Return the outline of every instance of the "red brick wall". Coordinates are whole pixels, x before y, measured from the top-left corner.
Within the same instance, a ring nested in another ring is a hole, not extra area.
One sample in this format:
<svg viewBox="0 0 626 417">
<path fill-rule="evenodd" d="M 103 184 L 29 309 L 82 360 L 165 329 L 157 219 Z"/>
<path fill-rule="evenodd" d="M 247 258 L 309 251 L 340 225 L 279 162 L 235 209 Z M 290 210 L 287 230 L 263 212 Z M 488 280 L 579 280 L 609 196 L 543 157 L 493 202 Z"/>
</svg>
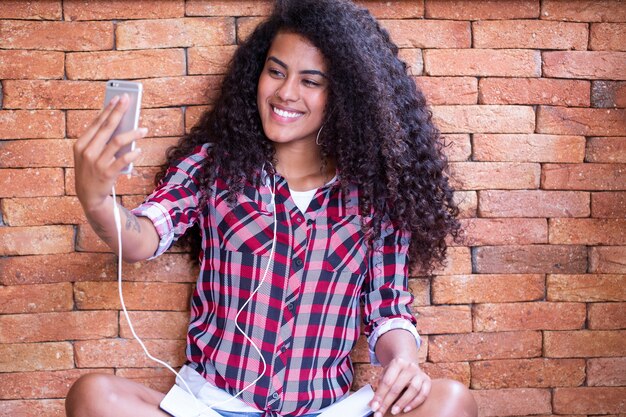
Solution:
<svg viewBox="0 0 626 417">
<path fill-rule="evenodd" d="M 423 341 L 421 359 L 431 376 L 455 378 L 472 387 L 483 416 L 626 415 L 626 3 L 618 1 L 421 1 L 363 1 L 390 32 L 431 104 L 435 118 L 450 144 L 451 169 L 471 247 L 451 247 L 449 263 L 432 278 L 413 277 L 410 282 Z M 94 370 L 126 376 L 165 391 L 173 378 L 147 360 L 134 341 L 119 310 L 114 260 L 86 224 L 73 188 L 72 143 L 101 106 L 106 78 L 139 78 L 145 85 L 142 121 L 152 135 L 140 142 L 143 153 L 133 178 L 121 178 L 118 187 L 124 204 L 133 206 L 151 189 L 153 175 L 165 149 L 186 131 L 213 97 L 212 93 L 239 38 L 244 37 L 269 9 L 267 1 L 2 1 L 0 10 L 0 414 L 10 416 L 63 416 L 63 399 L 72 380 Z M 195 273 L 181 253 L 171 252 L 152 262 L 126 266 L 124 290 L 137 330 L 153 353 L 176 366 L 182 364 L 187 303 Z M 357 364 L 356 385 L 374 381 L 377 370 L 369 366 L 362 341 L 353 356 Z"/>
</svg>

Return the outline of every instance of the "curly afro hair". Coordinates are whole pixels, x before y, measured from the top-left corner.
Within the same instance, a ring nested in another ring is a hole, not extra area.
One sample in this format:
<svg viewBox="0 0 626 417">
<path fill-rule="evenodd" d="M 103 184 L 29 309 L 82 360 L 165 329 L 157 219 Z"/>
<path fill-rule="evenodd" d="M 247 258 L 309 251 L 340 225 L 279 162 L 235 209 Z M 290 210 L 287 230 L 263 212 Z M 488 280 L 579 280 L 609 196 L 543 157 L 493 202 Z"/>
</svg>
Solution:
<svg viewBox="0 0 626 417">
<path fill-rule="evenodd" d="M 205 201 L 217 174 L 216 166 L 229 185 L 230 200 L 234 202 L 246 181 L 259 182 L 258 169 L 265 162 L 274 162 L 274 147 L 265 136 L 256 104 L 257 83 L 273 38 L 280 31 L 297 33 L 310 41 L 327 60 L 329 91 L 327 110 L 328 120 L 320 136 L 323 156 L 334 158 L 343 188 L 353 184 L 361 188 L 361 211 L 373 213 L 371 238 L 379 237 L 382 219 L 386 214 L 396 226 L 411 231 L 409 258 L 412 265 L 426 274 L 445 260 L 448 234 L 458 240 L 461 234 L 453 192 L 445 175 L 446 161 L 442 153 L 442 143 L 423 95 L 407 72 L 407 65 L 397 57 L 398 47 L 391 41 L 388 33 L 368 11 L 348 1 L 336 0 L 284 0 L 277 2 L 272 13 L 237 49 L 231 61 L 213 108 L 204 113 L 196 126 L 173 148 L 168 151 L 167 160 L 156 180 L 162 179 L 167 166 L 190 153 L 196 146 L 209 142 L 213 143 L 211 154 L 205 162 L 201 184 Z M 199 234 L 194 230 L 188 238 L 194 257 L 199 251 Z"/>
</svg>

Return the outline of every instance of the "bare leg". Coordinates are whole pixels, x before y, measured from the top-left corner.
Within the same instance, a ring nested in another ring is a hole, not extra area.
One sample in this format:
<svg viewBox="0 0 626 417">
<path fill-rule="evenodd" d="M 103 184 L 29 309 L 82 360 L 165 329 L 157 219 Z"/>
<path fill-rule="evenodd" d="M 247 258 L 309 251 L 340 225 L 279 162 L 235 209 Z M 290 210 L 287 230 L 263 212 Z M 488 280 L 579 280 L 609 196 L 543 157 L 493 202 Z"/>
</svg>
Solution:
<svg viewBox="0 0 626 417">
<path fill-rule="evenodd" d="M 389 412 L 384 415 L 387 417 L 477 417 L 478 413 L 476 402 L 468 389 L 462 384 L 456 381 L 447 379 L 436 379 L 432 381 L 432 387 L 430 393 L 424 403 L 416 409 L 407 413 L 400 413 L 394 416 Z"/>
<path fill-rule="evenodd" d="M 159 409 L 158 405 L 165 395 L 148 387 L 124 378 L 106 374 L 98 374 L 94 373 L 83 376 L 74 383 L 69 392 L 65 402 L 67 417 L 164 417 L 169 415 Z"/>
</svg>

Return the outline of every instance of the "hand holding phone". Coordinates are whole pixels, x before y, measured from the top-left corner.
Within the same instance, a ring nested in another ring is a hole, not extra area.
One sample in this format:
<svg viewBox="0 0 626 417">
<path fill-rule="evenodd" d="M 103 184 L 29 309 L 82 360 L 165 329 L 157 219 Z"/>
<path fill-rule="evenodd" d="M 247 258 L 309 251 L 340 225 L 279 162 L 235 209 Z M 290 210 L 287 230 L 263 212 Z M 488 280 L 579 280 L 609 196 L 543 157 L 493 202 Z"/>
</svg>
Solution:
<svg viewBox="0 0 626 417">
<path fill-rule="evenodd" d="M 140 110 L 142 94 L 142 84 L 138 82 L 134 82 L 117 80 L 109 80 L 106 85 L 105 101 L 104 106 L 106 107 L 113 98 L 120 95 L 127 94 L 129 98 L 129 105 L 118 125 L 112 134 L 110 138 L 122 133 L 137 129 L 139 121 Z M 135 149 L 135 140 L 129 144 L 121 148 L 115 155 L 117 159 L 122 155 Z M 125 167 L 121 172 L 127 174 L 131 173 L 133 165 L 131 163 Z"/>
</svg>

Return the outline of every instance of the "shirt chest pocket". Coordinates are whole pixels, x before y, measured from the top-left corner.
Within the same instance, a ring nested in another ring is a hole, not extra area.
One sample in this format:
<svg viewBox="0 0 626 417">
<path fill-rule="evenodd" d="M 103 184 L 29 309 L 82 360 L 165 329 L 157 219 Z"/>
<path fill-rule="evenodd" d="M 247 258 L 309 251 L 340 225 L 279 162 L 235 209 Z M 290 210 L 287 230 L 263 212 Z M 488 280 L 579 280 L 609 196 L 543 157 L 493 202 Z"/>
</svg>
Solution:
<svg viewBox="0 0 626 417">
<path fill-rule="evenodd" d="M 312 243 L 318 255 L 322 257 L 322 265 L 325 270 L 337 273 L 348 271 L 353 274 L 363 274 L 367 268 L 367 246 L 365 236 L 361 226 L 361 216 L 357 215 L 351 215 L 340 217 L 326 217 L 326 224 L 318 224 L 317 238 Z"/>
<path fill-rule="evenodd" d="M 273 214 L 267 211 L 261 210 L 256 202 L 248 201 L 237 203 L 233 208 L 224 203 L 217 207 L 217 228 L 219 235 L 220 247 L 224 250 L 262 255 L 270 254 L 273 238 Z"/>
</svg>

